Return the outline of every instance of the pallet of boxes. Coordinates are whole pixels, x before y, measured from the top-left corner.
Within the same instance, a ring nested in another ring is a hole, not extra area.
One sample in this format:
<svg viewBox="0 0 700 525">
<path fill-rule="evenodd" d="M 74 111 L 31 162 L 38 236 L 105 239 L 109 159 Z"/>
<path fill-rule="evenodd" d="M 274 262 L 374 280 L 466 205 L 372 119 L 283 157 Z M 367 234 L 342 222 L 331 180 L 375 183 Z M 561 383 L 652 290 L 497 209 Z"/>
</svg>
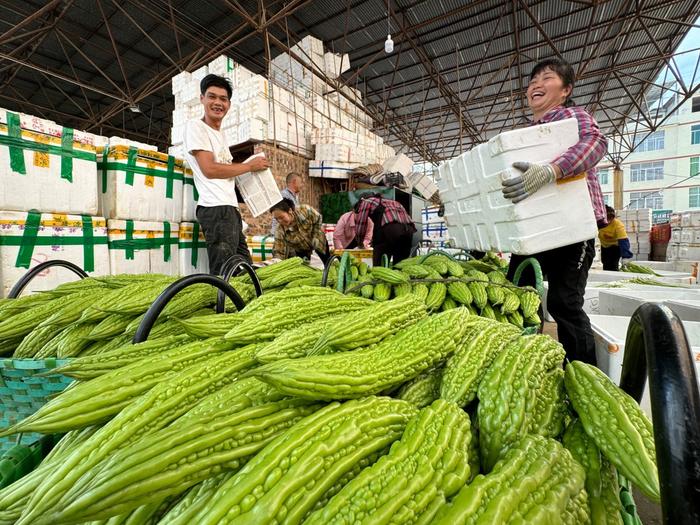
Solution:
<svg viewBox="0 0 700 525">
<path fill-rule="evenodd" d="M 671 236 L 667 258 L 670 261 L 700 261 L 700 211 L 693 210 L 671 214 Z"/>
<path fill-rule="evenodd" d="M 104 216 L 98 212 L 98 182 L 96 150 L 104 143 L 104 138 L 29 115 L 0 109 L 0 297 L 6 297 L 13 285 L 31 268 L 46 261 L 59 259 L 68 261 L 78 266 L 91 276 L 108 275 L 110 271 L 107 225 Z M 50 267 L 43 271 L 32 280 L 24 293 L 51 289 L 64 282 L 75 280 L 76 276 L 64 268 Z"/>
<path fill-rule="evenodd" d="M 634 255 L 633 260 L 642 261 L 648 261 L 651 253 L 651 242 L 650 235 L 652 224 L 652 210 L 649 208 L 631 209 L 617 211 L 617 216 L 624 224 L 630 243 L 630 249 Z"/>
</svg>

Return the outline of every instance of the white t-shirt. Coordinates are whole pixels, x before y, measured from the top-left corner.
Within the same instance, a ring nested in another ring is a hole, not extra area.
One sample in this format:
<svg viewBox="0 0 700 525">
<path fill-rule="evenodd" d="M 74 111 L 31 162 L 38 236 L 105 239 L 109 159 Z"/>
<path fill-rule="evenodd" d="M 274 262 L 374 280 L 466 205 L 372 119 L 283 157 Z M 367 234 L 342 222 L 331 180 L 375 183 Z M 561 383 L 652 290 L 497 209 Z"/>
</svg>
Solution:
<svg viewBox="0 0 700 525">
<path fill-rule="evenodd" d="M 235 190 L 235 179 L 209 179 L 203 173 L 192 153 L 197 150 L 213 152 L 216 163 L 229 164 L 233 161 L 223 133 L 212 128 L 200 119 L 192 119 L 185 124 L 184 142 L 186 159 L 193 172 L 195 185 L 199 195 L 198 205 L 208 207 L 225 205 L 238 207 L 238 203 Z"/>
</svg>

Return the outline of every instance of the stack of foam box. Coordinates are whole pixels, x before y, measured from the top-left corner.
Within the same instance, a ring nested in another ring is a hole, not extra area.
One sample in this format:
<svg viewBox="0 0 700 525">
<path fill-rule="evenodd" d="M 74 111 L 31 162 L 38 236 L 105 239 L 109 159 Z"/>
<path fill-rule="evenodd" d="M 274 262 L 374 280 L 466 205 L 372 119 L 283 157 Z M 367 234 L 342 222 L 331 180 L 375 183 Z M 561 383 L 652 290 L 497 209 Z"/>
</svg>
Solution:
<svg viewBox="0 0 700 525">
<path fill-rule="evenodd" d="M 512 163 L 521 160 L 532 162 L 549 162 L 578 141 L 578 124 L 573 118 L 547 124 L 505 132 L 463 154 L 440 165 L 438 185 L 441 199 L 445 207 L 445 218 L 450 235 L 454 238 L 457 247 L 482 251 L 495 251 L 527 255 L 594 238 L 597 234 L 597 226 L 592 208 L 581 204 L 590 201 L 585 180 L 581 179 L 563 184 L 551 184 L 543 187 L 536 194 L 515 205 L 504 198 L 501 191 L 503 179 L 517 176 L 517 171 L 512 168 Z"/>
<path fill-rule="evenodd" d="M 641 209 L 630 209 L 618 211 L 616 216 L 624 223 L 630 242 L 630 248 L 634 256 L 634 260 L 649 260 L 651 249 L 650 235 L 652 223 L 652 210 L 649 208 Z"/>
<path fill-rule="evenodd" d="M 700 260 L 700 210 L 683 211 L 680 215 L 681 228 L 680 233 L 680 242 L 678 246 L 678 253 L 677 260 L 690 261 L 696 261 Z M 672 231 L 672 240 L 673 238 L 673 229 Z"/>
<path fill-rule="evenodd" d="M 103 143 L 105 138 L 62 126 L 52 121 L 0 108 L 0 297 L 6 297 L 13 285 L 31 268 L 46 261 L 59 259 L 68 261 L 80 267 L 91 276 L 108 275 L 110 271 L 105 218 L 98 216 L 96 145 Z M 32 280 L 23 293 L 51 289 L 62 283 L 77 279 L 74 274 L 60 267 L 51 267 L 42 272 Z"/>
<path fill-rule="evenodd" d="M 193 72 L 183 72 L 172 78 L 172 89 L 175 100 L 171 143 L 173 147 L 170 153 L 181 157 L 185 125 L 188 120 L 201 117 L 200 82 L 207 74 L 217 74 L 230 80 L 233 87 L 231 107 L 221 127 L 228 142 L 233 145 L 249 141 L 271 141 L 289 150 L 308 156 L 312 155 L 311 134 L 314 128 L 336 128 L 359 134 L 356 143 L 373 151 L 358 150 L 351 161 L 340 158 L 316 158 L 322 161 L 340 161 L 365 163 L 382 161 L 390 156 L 377 136 L 370 131 L 372 119 L 364 110 L 359 90 L 345 86 L 338 92 L 323 81 L 321 74 L 334 79 L 349 68 L 348 55 L 338 55 L 324 51 L 323 42 L 309 35 L 293 46 L 292 51 L 303 63 L 287 53 L 279 55 L 269 63 L 268 78 L 252 73 L 229 57 L 223 55 Z M 311 65 L 318 74 L 313 74 L 304 64 Z"/>
<path fill-rule="evenodd" d="M 101 213 L 107 220 L 111 274 L 160 273 L 170 275 L 181 274 L 179 245 L 182 216 L 185 167 L 182 161 L 170 155 L 147 149 L 142 149 L 132 144 L 116 144 L 111 138 L 109 144 L 98 150 L 99 204 Z M 193 230 L 194 226 L 190 223 L 182 223 L 183 228 Z M 187 247 L 183 246 L 183 254 L 187 253 Z"/>
<path fill-rule="evenodd" d="M 423 239 L 431 242 L 433 247 L 440 248 L 446 247 L 450 239 L 448 229 L 444 218 L 438 215 L 439 207 L 435 206 L 426 207 L 421 211 L 423 228 Z"/>
<path fill-rule="evenodd" d="M 682 231 L 682 213 L 672 213 L 670 218 L 671 230 L 671 236 L 667 250 L 666 260 L 670 262 L 678 260 L 679 256 Z"/>
<path fill-rule="evenodd" d="M 274 235 L 256 235 L 254 236 L 247 236 L 246 241 L 251 254 L 252 261 L 255 263 L 259 263 L 267 261 L 273 258 Z"/>
<path fill-rule="evenodd" d="M 311 134 L 310 141 L 315 150 L 315 158 L 309 162 L 309 176 L 316 177 L 342 179 L 347 179 L 352 171 L 357 167 L 369 164 L 383 164 L 394 157 L 394 149 L 382 143 L 384 139 L 368 131 L 356 132 L 341 128 L 329 128 L 314 128 Z"/>
</svg>

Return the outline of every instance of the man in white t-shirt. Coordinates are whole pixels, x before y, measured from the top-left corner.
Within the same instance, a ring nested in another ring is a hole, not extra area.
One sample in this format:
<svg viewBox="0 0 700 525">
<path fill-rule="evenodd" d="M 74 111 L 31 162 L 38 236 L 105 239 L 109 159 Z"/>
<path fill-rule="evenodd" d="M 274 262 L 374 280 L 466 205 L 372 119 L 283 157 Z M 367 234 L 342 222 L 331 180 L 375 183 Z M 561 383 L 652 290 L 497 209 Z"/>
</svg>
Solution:
<svg viewBox="0 0 700 525">
<path fill-rule="evenodd" d="M 242 222 L 235 189 L 235 177 L 253 171 L 259 171 L 269 167 L 267 160 L 261 157 L 254 158 L 245 163 L 232 163 L 232 157 L 221 128 L 222 121 L 230 108 L 232 91 L 231 83 L 223 77 L 211 74 L 203 78 L 200 84 L 201 93 L 200 98 L 204 108 L 204 118 L 187 121 L 185 129 L 184 142 L 187 161 L 193 172 L 195 185 L 199 195 L 199 199 L 196 214 L 206 240 L 210 271 L 214 275 L 219 274 L 223 263 L 234 255 L 240 255 L 250 264 L 251 258 L 245 237 L 242 232 Z"/>
</svg>

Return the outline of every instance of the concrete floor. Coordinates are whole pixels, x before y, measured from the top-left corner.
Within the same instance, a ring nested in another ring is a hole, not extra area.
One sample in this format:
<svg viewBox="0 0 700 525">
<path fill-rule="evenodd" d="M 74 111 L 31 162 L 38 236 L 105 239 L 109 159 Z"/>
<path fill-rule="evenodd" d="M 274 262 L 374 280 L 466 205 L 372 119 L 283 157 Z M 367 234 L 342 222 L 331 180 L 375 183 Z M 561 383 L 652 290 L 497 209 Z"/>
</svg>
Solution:
<svg viewBox="0 0 700 525">
<path fill-rule="evenodd" d="M 635 489 L 633 490 L 635 502 L 639 516 L 644 525 L 661 525 L 661 509 L 659 505 L 648 500 L 645 496 Z M 543 333 L 557 339 L 556 323 L 548 322 L 544 322 Z"/>
</svg>

